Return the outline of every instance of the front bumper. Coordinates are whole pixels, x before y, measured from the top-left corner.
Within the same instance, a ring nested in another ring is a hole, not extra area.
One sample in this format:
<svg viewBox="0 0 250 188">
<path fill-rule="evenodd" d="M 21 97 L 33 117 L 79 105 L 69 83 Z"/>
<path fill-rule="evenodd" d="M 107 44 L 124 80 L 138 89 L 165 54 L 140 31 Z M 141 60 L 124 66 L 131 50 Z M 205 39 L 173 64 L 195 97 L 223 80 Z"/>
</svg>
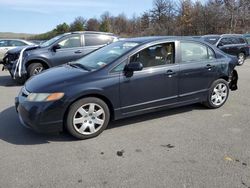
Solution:
<svg viewBox="0 0 250 188">
<path fill-rule="evenodd" d="M 20 121 L 24 126 L 32 129 L 36 131 L 36 132 L 47 133 L 55 133 L 62 132 L 63 130 L 63 119 L 65 111 L 63 107 L 63 105 L 62 101 L 50 102 L 31 102 L 27 101 L 25 96 L 24 98 L 21 93 L 19 96 L 15 98 L 15 105 Z"/>
<path fill-rule="evenodd" d="M 27 80 L 28 77 L 25 65 L 24 65 L 25 63 L 22 64 L 20 75 L 19 76 L 18 68 L 16 74 L 15 75 L 15 71 L 17 64 L 16 66 L 17 62 L 17 57 L 19 56 L 9 57 L 9 55 L 8 55 L 4 57 L 2 64 L 3 64 L 3 68 L 2 71 L 6 69 L 7 70 L 8 70 L 12 78 L 18 81 L 21 80 Z"/>
</svg>

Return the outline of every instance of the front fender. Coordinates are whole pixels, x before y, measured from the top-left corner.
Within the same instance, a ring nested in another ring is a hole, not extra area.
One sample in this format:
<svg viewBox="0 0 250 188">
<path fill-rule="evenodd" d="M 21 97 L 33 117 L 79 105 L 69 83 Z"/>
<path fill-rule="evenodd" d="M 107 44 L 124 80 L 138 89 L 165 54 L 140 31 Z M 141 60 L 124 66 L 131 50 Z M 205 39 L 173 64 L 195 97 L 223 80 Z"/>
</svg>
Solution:
<svg viewBox="0 0 250 188">
<path fill-rule="evenodd" d="M 52 67 L 50 63 L 47 59 L 39 57 L 33 58 L 28 57 L 28 58 L 24 60 L 24 65 L 25 63 L 26 67 L 32 62 L 38 61 L 36 62 L 41 62 L 47 65 L 47 67 Z"/>
</svg>

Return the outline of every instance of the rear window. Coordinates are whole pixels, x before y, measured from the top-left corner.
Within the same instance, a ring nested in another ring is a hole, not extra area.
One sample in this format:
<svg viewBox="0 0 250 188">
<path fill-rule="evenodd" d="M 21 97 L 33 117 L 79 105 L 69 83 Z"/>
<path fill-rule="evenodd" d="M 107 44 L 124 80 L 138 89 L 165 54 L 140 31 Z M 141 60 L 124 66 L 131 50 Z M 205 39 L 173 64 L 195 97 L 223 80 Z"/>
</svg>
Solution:
<svg viewBox="0 0 250 188">
<path fill-rule="evenodd" d="M 239 40 L 240 44 L 243 44 L 247 42 L 242 38 L 237 39 Z"/>
<path fill-rule="evenodd" d="M 85 41 L 85 46 L 96 46 L 108 44 L 112 42 L 113 42 L 113 37 L 105 35 L 88 34 L 87 34 L 84 35 Z"/>
<path fill-rule="evenodd" d="M 249 45 L 250 43 L 250 36 L 248 37 L 246 37 L 246 39 Z"/>
</svg>

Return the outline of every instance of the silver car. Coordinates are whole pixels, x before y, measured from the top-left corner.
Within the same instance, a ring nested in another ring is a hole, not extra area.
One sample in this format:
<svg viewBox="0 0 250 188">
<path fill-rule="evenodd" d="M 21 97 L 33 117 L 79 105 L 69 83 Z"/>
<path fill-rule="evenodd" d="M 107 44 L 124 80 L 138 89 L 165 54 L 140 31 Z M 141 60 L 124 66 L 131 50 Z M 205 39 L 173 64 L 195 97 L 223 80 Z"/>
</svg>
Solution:
<svg viewBox="0 0 250 188">
<path fill-rule="evenodd" d="M 3 58 L 6 52 L 11 49 L 22 46 L 33 45 L 35 44 L 33 43 L 25 40 L 15 39 L 0 39 L 0 62 L 4 61 L 3 60 Z"/>
</svg>

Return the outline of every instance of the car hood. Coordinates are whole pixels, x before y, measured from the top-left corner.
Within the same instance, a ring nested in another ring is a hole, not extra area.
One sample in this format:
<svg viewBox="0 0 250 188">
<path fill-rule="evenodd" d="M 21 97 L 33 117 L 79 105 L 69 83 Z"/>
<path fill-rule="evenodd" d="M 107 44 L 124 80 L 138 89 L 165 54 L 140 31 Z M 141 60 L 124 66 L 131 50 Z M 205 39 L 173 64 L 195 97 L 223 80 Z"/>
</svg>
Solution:
<svg viewBox="0 0 250 188">
<path fill-rule="evenodd" d="M 33 51 L 39 49 L 41 49 L 41 47 L 37 45 L 29 45 L 31 46 L 27 46 L 17 47 L 8 51 L 9 54 L 18 54 L 25 48 L 27 49 L 24 51 L 28 52 L 26 51 Z"/>
<path fill-rule="evenodd" d="M 27 91 L 34 93 L 40 93 L 59 92 L 59 91 L 57 91 L 60 87 L 60 92 L 61 91 L 73 82 L 75 83 L 78 80 L 82 79 L 84 75 L 86 75 L 90 73 L 90 72 L 83 70 L 85 69 L 77 68 L 73 67 L 69 65 L 62 65 L 64 66 L 55 67 L 43 72 L 42 73 L 31 78 L 26 82 L 25 87 Z"/>
</svg>

